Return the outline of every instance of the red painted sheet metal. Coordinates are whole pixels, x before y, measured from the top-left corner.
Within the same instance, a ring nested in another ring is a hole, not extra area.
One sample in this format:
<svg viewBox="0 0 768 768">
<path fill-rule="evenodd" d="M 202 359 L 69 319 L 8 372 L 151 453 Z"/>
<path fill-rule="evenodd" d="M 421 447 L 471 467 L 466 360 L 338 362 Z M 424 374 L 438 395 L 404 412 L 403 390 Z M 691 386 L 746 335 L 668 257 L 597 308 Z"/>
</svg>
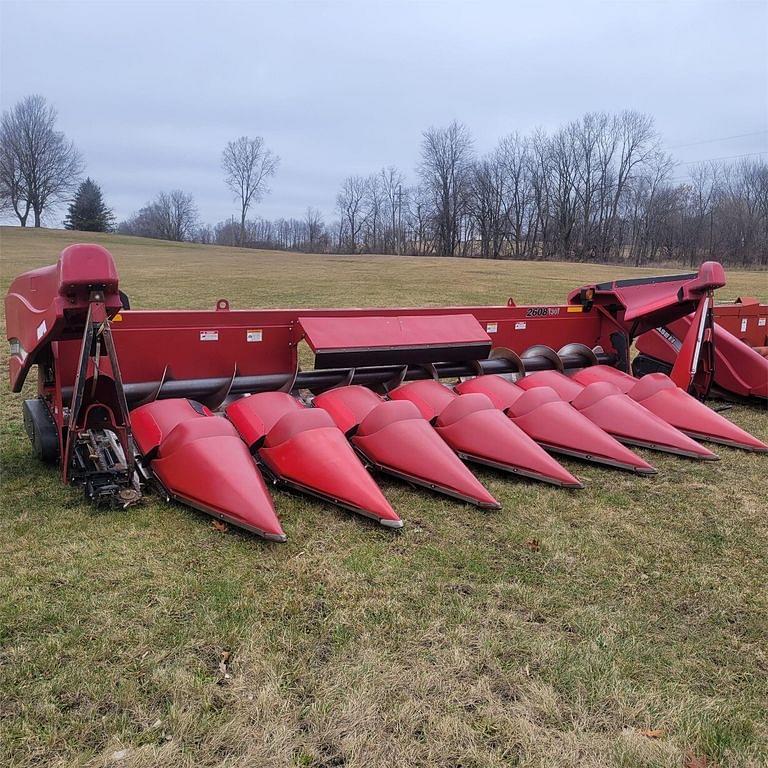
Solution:
<svg viewBox="0 0 768 768">
<path fill-rule="evenodd" d="M 234 428 L 226 419 L 214 416 L 206 409 L 199 410 L 186 399 L 168 399 L 141 406 L 131 413 L 132 429 L 138 446 L 151 457 L 151 468 L 170 495 L 177 500 L 274 541 L 285 541 L 286 537 L 282 529 L 263 479 L 251 455 Z"/>
<path fill-rule="evenodd" d="M 341 309 L 207 310 L 123 310 L 111 325 L 125 383 L 160 381 L 167 369 L 169 379 L 194 379 L 231 376 L 235 368 L 241 376 L 275 373 L 291 374 L 296 368 L 296 350 L 303 333 L 298 318 L 343 319 L 349 327 L 372 315 L 388 318 L 434 316 L 436 309 L 423 308 Z M 439 308 L 442 317 L 473 316 L 490 338 L 493 347 L 506 347 L 520 354 L 533 344 L 544 343 L 556 349 L 572 342 L 583 343 L 591 348 L 599 344 L 608 352 L 613 350 L 610 334 L 617 330 L 599 311 L 585 312 L 582 307 L 555 306 L 545 307 L 484 306 Z M 79 341 L 59 343 L 59 369 L 62 386 L 71 386 L 74 380 Z"/>
<path fill-rule="evenodd" d="M 313 351 L 380 348 L 445 347 L 461 344 L 490 344 L 490 338 L 472 314 L 403 315 L 394 317 L 370 315 L 358 317 L 352 322 L 342 317 L 322 317 L 300 316 L 299 320 L 307 342 Z"/>
<path fill-rule="evenodd" d="M 598 382 L 585 386 L 561 373 L 552 371 L 543 371 L 530 374 L 518 381 L 518 386 L 527 389 L 539 386 L 549 386 L 560 394 L 567 393 L 571 404 L 585 416 L 621 442 L 698 459 L 711 460 L 717 459 L 716 455 L 657 416 L 638 404 L 610 382 Z M 570 396 L 576 388 L 581 389 L 574 398 Z"/>
<path fill-rule="evenodd" d="M 144 456 L 151 455 L 170 434 L 175 427 L 182 422 L 214 416 L 210 410 L 199 404 L 189 400 L 180 398 L 167 400 L 162 403 L 152 403 L 135 409 L 130 413 L 132 431 L 139 450 Z"/>
<path fill-rule="evenodd" d="M 326 392 L 315 397 L 313 404 L 327 411 L 332 417 L 337 426 L 346 434 L 352 434 L 365 418 L 383 402 L 382 398 L 366 387 L 356 385 L 352 385 Z"/>
<path fill-rule="evenodd" d="M 113 259 L 108 249 L 96 244 L 73 244 L 64 249 L 59 256 L 58 265 L 58 294 L 71 299 L 87 301 L 93 288 L 98 285 L 107 295 L 114 295 L 118 290 L 118 273 Z"/>
<path fill-rule="evenodd" d="M 606 366 L 596 366 L 576 373 L 574 378 L 582 383 L 606 381 L 618 387 L 631 398 L 668 423 L 694 438 L 758 452 L 768 451 L 768 446 L 678 387 L 664 373 L 651 373 L 638 380 L 628 374 Z"/>
<path fill-rule="evenodd" d="M 609 382 L 617 387 L 625 394 L 629 393 L 640 380 L 626 373 L 612 367 L 597 365 L 584 369 L 571 377 L 565 377 L 572 381 L 576 387 L 581 386 L 582 388 L 596 382 Z"/>
<path fill-rule="evenodd" d="M 722 392 L 744 398 L 768 399 L 768 360 L 718 324 L 714 326 L 714 349 L 715 355 L 714 386 Z M 676 359 L 682 340 L 690 329 L 691 317 L 684 317 L 666 325 L 662 330 L 654 329 L 638 337 L 636 344 L 638 351 L 653 358 L 672 365 Z"/>
<path fill-rule="evenodd" d="M 586 298 L 586 292 L 591 292 L 592 302 L 608 307 L 620 307 L 625 322 L 638 321 L 641 325 L 639 332 L 676 318 L 682 313 L 693 310 L 698 301 L 711 291 L 726 284 L 725 274 L 721 263 L 709 261 L 702 264 L 696 274 L 675 275 L 619 280 L 586 286 L 571 292 L 568 297 L 569 303 L 582 303 Z"/>
<path fill-rule="evenodd" d="M 487 508 L 500 508 L 499 504 L 455 454 L 422 416 L 417 407 L 408 402 L 384 401 L 368 389 L 353 385 L 330 390 L 315 397 L 314 404 L 333 415 L 337 425 L 349 432 L 357 428 L 349 439 L 372 465 L 385 472 L 441 493 Z M 356 425 L 350 426 L 351 422 L 359 419 Z"/>
<path fill-rule="evenodd" d="M 402 521 L 389 504 L 328 413 L 319 409 L 308 409 L 287 393 L 268 392 L 241 398 L 227 407 L 227 415 L 237 427 L 244 439 L 252 445 L 265 436 L 264 441 L 257 450 L 258 456 L 276 477 L 290 486 L 311 494 L 378 521 L 385 526 L 397 528 L 402 526 Z"/>
<path fill-rule="evenodd" d="M 461 393 L 482 392 L 518 426 L 539 444 L 551 451 L 616 468 L 644 474 L 653 474 L 656 470 L 648 463 L 624 446 L 562 399 L 553 389 L 547 386 L 536 387 L 526 391 L 500 376 L 489 375 L 467 380 L 457 385 L 455 390 Z"/>
<path fill-rule="evenodd" d="M 510 381 L 499 375 L 487 375 L 468 379 L 457 384 L 453 389 L 460 394 L 467 394 L 477 392 L 484 394 L 490 399 L 495 407 L 506 412 L 525 392 Z"/>
<path fill-rule="evenodd" d="M 467 460 L 485 464 L 507 472 L 569 488 L 582 488 L 582 483 L 564 468 L 523 431 L 502 414 L 485 394 L 475 393 L 460 396 L 435 380 L 409 382 L 390 392 L 389 397 L 397 401 L 407 400 L 417 405 L 424 416 L 435 413 L 435 429 L 454 451 Z"/>
<path fill-rule="evenodd" d="M 389 399 L 398 401 L 406 400 L 416 405 L 423 417 L 429 421 L 434 422 L 437 418 L 456 398 L 449 388 L 437 381 L 429 380 L 427 381 L 416 381 L 397 387 L 388 393 Z"/>
<path fill-rule="evenodd" d="M 671 371 L 670 376 L 676 386 L 703 396 L 709 392 L 711 383 L 714 362 L 712 352 L 712 335 L 710 309 L 711 299 L 707 297 L 699 303 L 693 315 L 693 325 L 691 331 L 684 337 Z"/>
<path fill-rule="evenodd" d="M 528 390 L 534 387 L 549 387 L 555 391 L 563 400 L 570 403 L 583 392 L 584 386 L 572 378 L 564 375 L 560 372 L 547 370 L 530 374 L 518 380 L 516 383 L 518 387 L 524 390 Z"/>
<path fill-rule="evenodd" d="M 582 393 L 572 401 L 574 407 L 619 440 L 630 444 L 698 459 L 711 460 L 718 458 L 713 453 L 671 426 L 667 422 L 651 413 L 622 393 L 620 389 L 609 383 L 596 383 L 586 386 Z"/>
<path fill-rule="evenodd" d="M 75 337 L 78 351 L 91 290 L 97 285 L 101 288 L 107 314 L 113 315 L 121 306 L 118 290 L 118 274 L 111 254 L 101 246 L 90 244 L 74 244 L 63 250 L 59 256 L 57 264 L 26 272 L 12 281 L 5 298 L 5 308 L 7 337 L 11 344 L 9 367 L 11 386 L 14 392 L 20 391 L 29 368 L 36 362 L 38 354 L 54 339 Z"/>
<path fill-rule="evenodd" d="M 284 392 L 266 392 L 258 395 L 258 399 L 251 402 L 245 397 L 239 399 L 229 405 L 226 410 L 227 417 L 234 424 L 242 438 L 250 449 L 262 441 L 282 417 L 289 413 L 293 413 L 304 410 L 303 406 L 294 398 Z"/>
<path fill-rule="evenodd" d="M 714 318 L 717 324 L 739 339 L 753 348 L 768 346 L 768 304 L 761 304 L 756 297 L 742 297 L 729 304 L 716 304 L 713 310 Z"/>
</svg>

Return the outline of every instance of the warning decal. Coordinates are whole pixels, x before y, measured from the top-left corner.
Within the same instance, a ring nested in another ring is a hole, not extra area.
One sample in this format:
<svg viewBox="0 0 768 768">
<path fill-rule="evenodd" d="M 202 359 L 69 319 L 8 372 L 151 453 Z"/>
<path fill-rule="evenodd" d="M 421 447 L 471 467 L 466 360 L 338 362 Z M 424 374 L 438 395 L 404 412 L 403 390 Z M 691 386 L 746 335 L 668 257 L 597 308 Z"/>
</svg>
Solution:
<svg viewBox="0 0 768 768">
<path fill-rule="evenodd" d="M 246 333 L 246 339 L 248 343 L 255 342 L 262 342 L 262 329 L 249 329 Z"/>
<path fill-rule="evenodd" d="M 218 330 L 210 330 L 206 331 L 200 331 L 199 337 L 201 341 L 218 341 L 219 337 L 219 333 Z"/>
</svg>

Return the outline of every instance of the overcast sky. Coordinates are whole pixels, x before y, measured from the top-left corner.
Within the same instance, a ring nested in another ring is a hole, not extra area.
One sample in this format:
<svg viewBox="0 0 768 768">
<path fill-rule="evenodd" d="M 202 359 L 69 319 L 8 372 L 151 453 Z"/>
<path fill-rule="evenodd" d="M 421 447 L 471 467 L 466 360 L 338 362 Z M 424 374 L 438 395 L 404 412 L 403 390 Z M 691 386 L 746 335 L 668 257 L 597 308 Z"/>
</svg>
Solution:
<svg viewBox="0 0 768 768">
<path fill-rule="evenodd" d="M 270 194 L 253 212 L 264 217 L 301 216 L 308 205 L 319 207 L 330 220 L 340 180 L 352 173 L 365 174 L 394 163 L 412 177 L 422 130 L 458 119 L 468 124 L 480 153 L 491 149 L 501 135 L 542 127 L 551 129 L 588 111 L 631 108 L 653 114 L 666 145 L 681 162 L 768 151 L 768 2 L 454 2 L 66 2 L 0 2 L 2 41 L 0 95 L 4 109 L 31 92 L 43 94 L 59 111 L 61 129 L 75 142 L 118 217 L 123 218 L 162 190 L 181 188 L 195 195 L 203 220 L 213 223 L 237 211 L 221 177 L 220 153 L 227 140 L 243 135 L 261 135 L 282 160 Z M 683 164 L 675 178 L 686 176 Z"/>
</svg>

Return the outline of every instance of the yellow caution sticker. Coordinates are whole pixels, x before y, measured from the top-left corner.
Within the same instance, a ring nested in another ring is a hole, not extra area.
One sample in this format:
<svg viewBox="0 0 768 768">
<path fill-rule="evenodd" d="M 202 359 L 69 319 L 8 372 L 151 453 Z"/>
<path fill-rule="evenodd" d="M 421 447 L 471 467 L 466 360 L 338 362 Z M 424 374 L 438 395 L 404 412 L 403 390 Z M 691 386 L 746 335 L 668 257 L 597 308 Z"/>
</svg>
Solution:
<svg viewBox="0 0 768 768">
<path fill-rule="evenodd" d="M 112 319 L 112 322 L 121 322 L 123 319 L 121 314 L 117 313 Z"/>
<path fill-rule="evenodd" d="M 578 313 L 583 311 L 583 307 L 580 305 L 569 305 L 567 308 L 567 312 L 571 313 L 573 312 Z"/>
</svg>

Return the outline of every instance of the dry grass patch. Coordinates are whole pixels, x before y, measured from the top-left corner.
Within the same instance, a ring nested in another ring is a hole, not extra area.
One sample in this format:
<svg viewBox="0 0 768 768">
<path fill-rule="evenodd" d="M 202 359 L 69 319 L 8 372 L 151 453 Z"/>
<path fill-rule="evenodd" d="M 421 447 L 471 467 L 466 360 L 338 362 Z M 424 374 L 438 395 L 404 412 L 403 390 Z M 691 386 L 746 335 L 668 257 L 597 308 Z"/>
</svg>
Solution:
<svg viewBox="0 0 768 768">
<path fill-rule="evenodd" d="M 125 512 L 97 512 L 31 457 L 21 422 L 20 396 L 2 397 L 2 512 L 0 520 L 0 764 L 20 768 L 36 766 L 384 767 L 607 766 L 682 766 L 689 756 L 707 756 L 710 765 L 757 768 L 768 763 L 768 596 L 768 532 L 765 458 L 721 448 L 721 462 L 705 465 L 643 452 L 661 470 L 655 478 L 638 478 L 566 460 L 588 488 L 570 493 L 478 471 L 505 509 L 488 514 L 384 479 L 380 485 L 408 525 L 399 536 L 310 499 L 278 493 L 275 500 L 290 541 L 273 546 L 238 531 L 216 532 L 206 516 L 153 499 Z M 635 271 L 592 266 L 369 257 L 332 257 L 179 246 L 110 236 L 103 239 L 117 257 L 123 285 L 137 307 L 209 307 L 223 295 L 239 306 L 456 303 L 559 300 L 577 283 Z M 70 233 L 2 231 L 2 288 L 21 270 L 50 263 L 64 244 L 81 238 Z M 739 406 L 727 415 L 763 439 L 768 438 L 767 414 Z M 733 272 L 726 296 L 753 293 L 759 276 Z M 226 649 L 229 679 L 218 667 Z"/>
</svg>

